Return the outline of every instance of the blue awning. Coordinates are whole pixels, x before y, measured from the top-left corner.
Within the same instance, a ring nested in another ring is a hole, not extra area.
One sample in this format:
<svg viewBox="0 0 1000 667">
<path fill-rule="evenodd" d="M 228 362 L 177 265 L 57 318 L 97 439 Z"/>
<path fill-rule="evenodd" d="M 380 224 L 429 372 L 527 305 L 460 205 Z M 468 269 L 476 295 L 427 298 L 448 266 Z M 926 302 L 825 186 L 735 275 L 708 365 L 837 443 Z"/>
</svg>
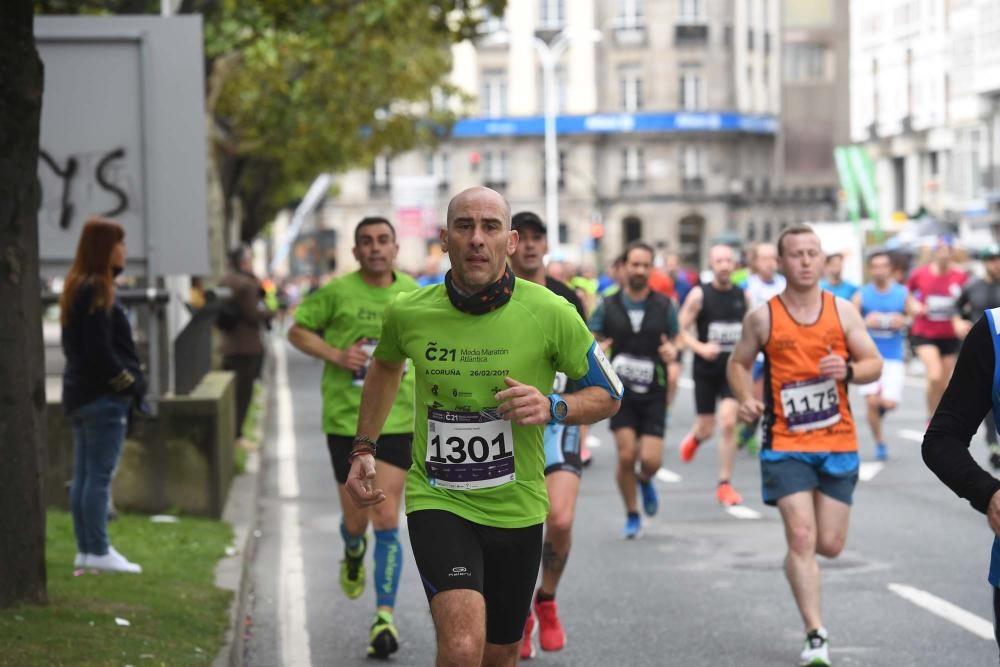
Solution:
<svg viewBox="0 0 1000 667">
<path fill-rule="evenodd" d="M 556 120 L 557 133 L 561 135 L 705 132 L 740 133 L 774 135 L 778 128 L 778 118 L 768 115 L 751 115 L 729 112 L 650 112 L 646 113 L 625 113 L 558 116 Z M 458 138 L 517 136 L 544 136 L 544 116 L 525 117 L 473 118 L 460 120 L 453 127 L 452 136 Z"/>
</svg>

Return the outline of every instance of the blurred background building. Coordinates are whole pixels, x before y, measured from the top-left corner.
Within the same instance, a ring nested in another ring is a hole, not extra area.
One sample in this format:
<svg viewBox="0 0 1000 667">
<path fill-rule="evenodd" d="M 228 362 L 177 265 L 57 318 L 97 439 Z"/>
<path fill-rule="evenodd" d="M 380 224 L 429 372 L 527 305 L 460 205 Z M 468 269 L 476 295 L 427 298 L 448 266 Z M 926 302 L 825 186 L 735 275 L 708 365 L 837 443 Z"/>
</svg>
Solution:
<svg viewBox="0 0 1000 667">
<path fill-rule="evenodd" d="M 863 144 L 875 161 L 879 200 L 879 214 L 882 220 L 899 220 L 925 213 L 957 222 L 991 223 L 1000 191 L 1000 172 L 997 167 L 1000 147 L 1000 4 L 994 0 L 896 0 L 881 2 L 852 2 L 851 111 L 851 138 Z"/>
<path fill-rule="evenodd" d="M 337 258 L 349 268 L 352 226 L 364 215 L 385 215 L 400 226 L 402 267 L 418 270 L 427 255 L 437 253 L 437 229 L 444 223 L 447 200 L 462 189 L 479 183 L 503 192 L 515 210 L 531 209 L 545 216 L 544 103 L 543 71 L 532 38 L 552 41 L 570 34 L 569 47 L 555 66 L 559 168 L 559 212 L 557 257 L 589 265 L 607 261 L 633 240 L 641 238 L 695 266 L 702 266 L 709 243 L 721 235 L 740 241 L 771 240 L 789 223 L 838 219 L 837 180 L 832 147 L 849 141 L 848 2 L 817 0 L 510 0 L 506 15 L 490 19 L 480 41 L 455 46 L 452 82 L 473 99 L 467 115 L 435 149 L 379 157 L 370 168 L 337 175 L 336 193 L 318 210 L 315 228 L 335 230 Z"/>
</svg>

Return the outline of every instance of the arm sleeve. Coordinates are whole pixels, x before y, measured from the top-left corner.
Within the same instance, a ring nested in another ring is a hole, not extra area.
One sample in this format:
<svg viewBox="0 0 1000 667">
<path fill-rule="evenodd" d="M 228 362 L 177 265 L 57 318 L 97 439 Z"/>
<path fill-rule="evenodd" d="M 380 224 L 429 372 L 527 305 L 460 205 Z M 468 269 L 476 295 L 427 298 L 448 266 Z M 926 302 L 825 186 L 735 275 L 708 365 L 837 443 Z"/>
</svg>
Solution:
<svg viewBox="0 0 1000 667">
<path fill-rule="evenodd" d="M 304 328 L 316 332 L 320 332 L 328 327 L 331 313 L 335 311 L 335 296 L 329 289 L 321 288 L 306 297 L 295 310 L 295 322 Z"/>
<path fill-rule="evenodd" d="M 679 333 L 679 321 L 677 308 L 671 300 L 668 311 L 667 322 L 667 332 L 668 338 L 672 339 L 676 338 Z"/>
<path fill-rule="evenodd" d="M 962 290 L 956 302 L 956 311 L 960 317 L 967 320 L 971 320 L 971 307 L 969 297 L 970 285 L 966 284 Z"/>
<path fill-rule="evenodd" d="M 399 316 L 397 304 L 399 299 L 406 293 L 396 296 L 386 307 L 384 311 L 380 336 L 377 346 L 373 353 L 375 358 L 392 363 L 397 363 L 407 360 L 407 355 L 402 347 L 402 342 L 399 336 Z"/>
<path fill-rule="evenodd" d="M 973 326 L 963 345 L 951 380 L 931 421 L 922 443 L 922 455 L 927 466 L 957 495 L 968 500 L 975 509 L 985 513 L 991 498 L 1000 488 L 1000 482 L 977 464 L 969 452 L 970 441 L 991 406 L 992 381 L 995 358 L 992 337 L 987 327 L 988 319 L 984 317 Z"/>
<path fill-rule="evenodd" d="M 571 305 L 567 302 L 563 302 L 554 313 L 551 322 L 552 329 L 550 343 L 553 347 L 555 366 L 556 370 L 565 373 L 569 379 L 576 380 L 584 376 L 588 371 L 589 363 L 588 353 L 594 342 L 593 336 Z"/>
<path fill-rule="evenodd" d="M 112 315 L 103 308 L 93 308 L 93 291 L 88 288 L 86 292 L 81 293 L 81 306 L 80 311 L 83 339 L 87 347 L 87 356 L 88 374 L 105 385 L 114 392 L 123 392 L 134 385 L 135 379 L 115 352 L 112 343 Z"/>
</svg>

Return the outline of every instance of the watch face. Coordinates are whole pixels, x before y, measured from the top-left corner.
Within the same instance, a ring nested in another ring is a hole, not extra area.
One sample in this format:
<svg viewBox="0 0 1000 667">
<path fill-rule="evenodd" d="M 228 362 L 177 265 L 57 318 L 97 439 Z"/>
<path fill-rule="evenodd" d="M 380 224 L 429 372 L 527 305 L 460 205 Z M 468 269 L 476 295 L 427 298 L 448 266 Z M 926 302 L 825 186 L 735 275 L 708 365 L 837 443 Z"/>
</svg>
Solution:
<svg viewBox="0 0 1000 667">
<path fill-rule="evenodd" d="M 554 409 L 556 417 L 560 420 L 564 419 L 567 415 L 568 411 L 568 406 L 565 401 L 560 400 L 555 403 Z"/>
</svg>

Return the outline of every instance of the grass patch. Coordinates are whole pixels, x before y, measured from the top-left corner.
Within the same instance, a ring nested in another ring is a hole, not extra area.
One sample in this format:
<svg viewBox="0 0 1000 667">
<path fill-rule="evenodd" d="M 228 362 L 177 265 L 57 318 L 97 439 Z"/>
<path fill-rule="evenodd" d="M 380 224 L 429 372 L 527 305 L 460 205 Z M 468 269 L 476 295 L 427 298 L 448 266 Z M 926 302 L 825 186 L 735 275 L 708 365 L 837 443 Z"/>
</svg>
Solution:
<svg viewBox="0 0 1000 667">
<path fill-rule="evenodd" d="M 153 524 L 148 517 L 124 515 L 108 525 L 112 542 L 127 558 L 144 566 L 142 575 L 112 574 L 73 576 L 72 563 L 76 550 L 71 518 L 67 512 L 49 511 L 47 517 L 47 562 L 49 605 L 0 610 L 0 665 L 34 666 L 85 665 L 146 666 L 211 664 L 223 639 L 231 593 L 214 587 L 214 568 L 233 538 L 230 525 L 215 521 L 184 517 L 176 524 Z M 116 624 L 115 617 L 127 619 L 131 626 L 125 627 Z"/>
</svg>

